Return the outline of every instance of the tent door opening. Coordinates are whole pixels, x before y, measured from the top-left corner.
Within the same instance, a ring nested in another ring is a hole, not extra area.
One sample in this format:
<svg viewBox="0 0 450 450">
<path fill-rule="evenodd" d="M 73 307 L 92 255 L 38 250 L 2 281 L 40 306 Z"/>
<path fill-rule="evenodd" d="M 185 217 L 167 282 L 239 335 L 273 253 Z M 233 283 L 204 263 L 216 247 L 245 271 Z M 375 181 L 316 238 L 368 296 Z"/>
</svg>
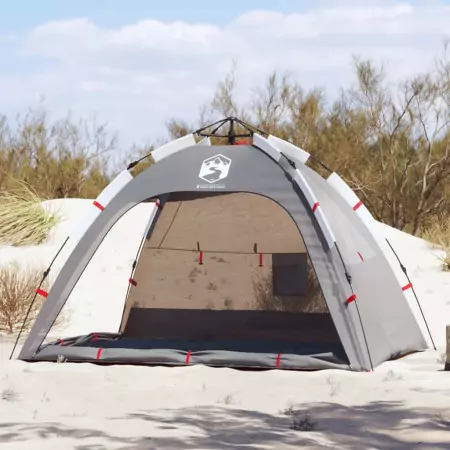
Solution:
<svg viewBox="0 0 450 450">
<path fill-rule="evenodd" d="M 143 246 L 126 303 L 120 331 L 124 343 L 151 348 L 175 348 L 185 352 L 199 351 L 203 352 L 226 351 L 247 354 L 283 353 L 331 359 L 340 364 L 347 364 L 346 357 L 297 226 L 284 209 L 271 199 L 253 194 L 241 193 L 217 194 L 178 193 L 170 195 Z"/>
</svg>

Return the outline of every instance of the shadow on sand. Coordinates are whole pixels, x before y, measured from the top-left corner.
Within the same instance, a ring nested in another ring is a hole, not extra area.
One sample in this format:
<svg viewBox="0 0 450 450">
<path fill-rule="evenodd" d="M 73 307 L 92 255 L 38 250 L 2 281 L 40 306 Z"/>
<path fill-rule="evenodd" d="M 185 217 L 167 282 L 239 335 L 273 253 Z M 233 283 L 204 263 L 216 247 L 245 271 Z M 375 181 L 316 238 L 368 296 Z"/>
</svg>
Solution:
<svg viewBox="0 0 450 450">
<path fill-rule="evenodd" d="M 401 403 L 375 402 L 364 406 L 348 407 L 332 403 L 305 404 L 298 410 L 292 409 L 289 414 L 280 413 L 275 415 L 235 408 L 231 406 L 221 407 L 202 406 L 158 411 L 137 411 L 126 416 L 107 419 L 113 422 L 114 429 L 122 430 L 121 436 L 89 428 L 72 428 L 62 423 L 0 423 L 0 446 L 5 443 L 9 444 L 29 441 L 31 447 L 39 447 L 38 439 L 46 440 L 55 439 L 55 448 L 71 448 L 79 450 L 104 450 L 108 449 L 139 450 L 220 449 L 229 450 L 239 448 L 253 450 L 265 448 L 282 449 L 292 449 L 297 448 L 310 449 L 333 448 L 343 450 L 351 449 L 428 450 L 442 450 L 450 448 L 450 423 L 439 419 L 439 413 L 426 408 L 416 409 L 407 409 Z M 316 431 L 300 431 L 293 429 L 294 418 L 301 418 L 306 411 L 317 425 Z M 133 421 L 133 429 L 140 429 L 139 436 L 123 437 L 123 430 L 127 430 L 129 421 Z M 69 447 L 65 446 L 65 438 L 77 441 Z M 416 440 L 403 440 L 411 437 L 411 431 L 415 431 L 415 436 L 421 436 Z"/>
</svg>

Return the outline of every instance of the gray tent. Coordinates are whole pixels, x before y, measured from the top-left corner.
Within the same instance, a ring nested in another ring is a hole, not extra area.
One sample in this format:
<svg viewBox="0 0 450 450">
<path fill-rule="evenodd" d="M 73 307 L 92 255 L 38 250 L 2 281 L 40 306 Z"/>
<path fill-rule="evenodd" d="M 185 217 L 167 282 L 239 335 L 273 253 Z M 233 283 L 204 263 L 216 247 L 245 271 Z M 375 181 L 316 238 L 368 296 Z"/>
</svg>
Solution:
<svg viewBox="0 0 450 450">
<path fill-rule="evenodd" d="M 79 362 L 176 365 L 199 364 L 234 367 L 304 369 L 339 368 L 359 371 L 372 369 L 384 361 L 427 348 L 427 343 L 405 295 L 409 285 L 401 282 L 384 254 L 383 240 L 376 233 L 373 218 L 349 187 L 334 173 L 325 179 L 306 165 L 310 155 L 292 144 L 254 129 L 249 134 L 253 141 L 243 145 L 212 145 L 205 128 L 195 133 L 205 138 L 197 144 L 193 133 L 171 142 L 153 152 L 154 164 L 135 177 L 130 174 L 133 164 L 116 178 L 94 202 L 82 225 L 68 238 L 74 248 L 49 292 L 36 291 L 47 298 L 20 352 L 19 359 L 27 361 L 55 361 L 60 357 Z M 121 323 L 117 323 L 117 333 L 96 333 L 45 343 L 46 337 L 87 265 L 111 228 L 130 209 L 142 202 L 154 203 L 154 211 L 132 268 Z M 244 124 L 233 117 L 218 124 L 230 123 L 229 143 L 234 144 L 233 123 Z"/>
</svg>

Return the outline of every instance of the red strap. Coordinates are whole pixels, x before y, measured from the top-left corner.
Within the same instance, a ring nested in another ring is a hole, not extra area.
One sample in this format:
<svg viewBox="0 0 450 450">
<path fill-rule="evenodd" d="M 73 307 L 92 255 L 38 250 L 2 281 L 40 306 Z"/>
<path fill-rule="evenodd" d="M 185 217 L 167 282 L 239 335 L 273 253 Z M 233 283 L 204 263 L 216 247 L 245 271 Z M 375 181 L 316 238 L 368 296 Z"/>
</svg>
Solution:
<svg viewBox="0 0 450 450">
<path fill-rule="evenodd" d="M 35 290 L 37 291 L 35 292 L 39 295 L 40 295 L 45 298 L 49 297 L 48 296 L 48 294 L 45 290 L 39 288 Z"/>
<path fill-rule="evenodd" d="M 281 354 L 278 354 L 277 356 L 276 363 L 276 367 L 280 367 L 281 358 Z"/>
<path fill-rule="evenodd" d="M 60 344 L 63 346 L 65 346 L 65 344 L 64 340 L 60 339 L 59 340 Z"/>
<path fill-rule="evenodd" d="M 96 359 L 98 360 L 100 359 L 103 348 L 99 348 L 97 352 Z"/>
<path fill-rule="evenodd" d="M 155 205 L 157 208 L 161 208 L 161 205 L 159 201 L 160 200 L 156 200 Z"/>
<path fill-rule="evenodd" d="M 94 332 L 93 335 L 93 337 L 94 335 L 93 340 L 96 341 L 98 340 L 98 336 L 96 332 Z"/>
<path fill-rule="evenodd" d="M 356 301 L 356 294 L 352 294 L 346 301 L 346 303 L 347 305 L 353 302 L 354 301 Z"/>
<path fill-rule="evenodd" d="M 203 253 L 201 250 L 199 253 L 199 258 L 198 262 L 200 266 L 201 265 L 203 264 Z"/>
<path fill-rule="evenodd" d="M 413 284 L 412 286 L 412 283 L 410 283 L 408 284 L 402 288 L 402 291 L 405 291 L 411 288 L 412 288 Z"/>
<path fill-rule="evenodd" d="M 364 202 L 360 201 L 358 203 L 353 206 L 353 210 L 355 211 L 363 205 L 363 203 Z"/>
<path fill-rule="evenodd" d="M 320 205 L 320 204 L 321 203 L 317 202 L 313 205 L 312 210 L 313 214 L 314 213 Z"/>
<path fill-rule="evenodd" d="M 93 204 L 95 206 L 102 211 L 104 210 L 104 206 L 99 203 L 100 202 L 94 201 Z"/>
<path fill-rule="evenodd" d="M 190 349 L 187 353 L 186 358 L 186 365 L 189 365 L 191 354 L 191 352 Z"/>
<path fill-rule="evenodd" d="M 135 286 L 137 285 L 137 283 L 131 276 L 129 279 L 129 284 L 133 284 L 131 285 Z"/>
<path fill-rule="evenodd" d="M 361 260 L 364 262 L 364 259 L 361 253 L 359 251 L 358 254 Z"/>
</svg>

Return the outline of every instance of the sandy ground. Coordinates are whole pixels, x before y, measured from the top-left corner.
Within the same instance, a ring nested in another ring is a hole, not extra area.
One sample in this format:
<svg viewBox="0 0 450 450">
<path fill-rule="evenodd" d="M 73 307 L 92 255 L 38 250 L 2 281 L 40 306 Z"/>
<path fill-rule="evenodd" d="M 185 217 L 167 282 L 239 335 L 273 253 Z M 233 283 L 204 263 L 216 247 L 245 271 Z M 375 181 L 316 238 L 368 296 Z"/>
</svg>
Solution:
<svg viewBox="0 0 450 450">
<path fill-rule="evenodd" d="M 358 374 L 330 370 L 312 373 L 301 373 L 277 371 L 247 372 L 198 366 L 177 369 L 167 368 L 103 367 L 88 365 L 5 362 L 10 345 L 2 343 L 2 362 L 0 373 L 0 448 L 15 449 L 232 449 L 281 449 L 304 448 L 370 449 L 450 449 L 450 378 L 433 352 L 410 357 L 408 362 L 389 363 L 372 373 Z M 295 425 L 301 428 L 306 412 L 316 425 L 313 431 L 294 430 Z"/>
<path fill-rule="evenodd" d="M 0 336 L 0 449 L 76 449 L 80 450 L 121 449 L 322 449 L 450 449 L 450 372 L 444 372 L 445 325 L 450 319 L 450 274 L 440 271 L 438 259 L 423 241 L 381 226 L 398 249 L 414 282 L 438 348 L 379 366 L 373 373 L 352 373 L 331 370 L 309 373 L 271 370 L 256 372 L 198 366 L 179 368 L 100 367 L 89 364 L 30 364 L 8 359 L 12 346 L 12 336 Z M 132 261 L 139 240 L 136 236 L 144 226 L 148 209 L 135 209 L 113 232 L 82 281 L 82 287 L 71 296 L 69 320 L 54 335 L 68 335 L 100 329 L 108 331 L 116 326 L 122 290 L 126 288 L 130 269 L 126 261 Z M 66 201 L 59 204 L 65 218 L 48 243 L 37 248 L 16 249 L 0 248 L 0 264 L 15 260 L 47 263 L 70 228 L 70 224 L 87 205 L 81 201 Z M 117 265 L 117 257 L 126 263 Z M 115 290 L 106 287 L 115 283 Z M 127 238 L 128 245 L 121 244 Z"/>
</svg>

